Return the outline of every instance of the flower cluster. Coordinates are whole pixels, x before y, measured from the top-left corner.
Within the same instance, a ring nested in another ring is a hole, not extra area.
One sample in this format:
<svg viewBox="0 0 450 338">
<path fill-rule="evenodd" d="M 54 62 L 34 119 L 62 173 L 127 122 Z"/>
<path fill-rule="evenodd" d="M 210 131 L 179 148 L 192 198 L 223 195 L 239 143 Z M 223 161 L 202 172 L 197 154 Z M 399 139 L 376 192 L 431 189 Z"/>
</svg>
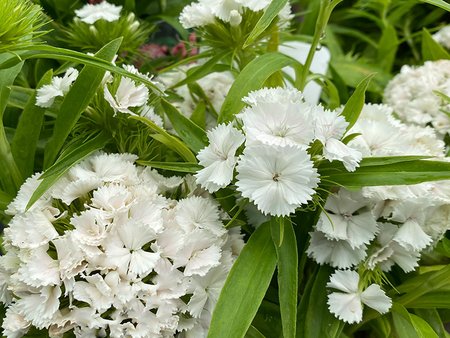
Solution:
<svg viewBox="0 0 450 338">
<path fill-rule="evenodd" d="M 195 195 L 196 187 L 190 178 L 164 177 L 151 168 L 135 167 L 136 156 L 128 154 L 111 154 L 97 153 L 72 168 L 30 208 L 26 209 L 27 202 L 40 183 L 39 174 L 28 179 L 6 211 L 14 216 L 5 232 L 4 243 L 7 253 L 0 258 L 0 300 L 8 306 L 3 324 L 4 335 L 8 337 L 22 337 L 31 327 L 48 329 L 50 336 L 59 336 L 72 330 L 76 337 L 169 337 L 181 332 L 187 337 L 202 337 L 206 335 L 213 308 L 232 264 L 243 245 L 238 229 L 227 230 L 223 227 L 218 206 L 207 194 Z M 185 197 L 177 201 L 166 196 L 173 196 L 181 190 Z"/>
<path fill-rule="evenodd" d="M 355 170 L 361 158 L 361 153 L 344 144 L 341 140 L 349 123 L 337 112 L 326 110 L 321 106 L 311 105 L 305 102 L 301 93 L 294 89 L 266 88 L 250 93 L 244 100 L 248 106 L 237 116 L 241 126 L 241 131 L 230 125 L 221 125 L 208 132 L 209 145 L 198 153 L 199 164 L 205 167 L 196 174 L 197 182 L 212 193 L 232 183 L 235 166 L 237 171 L 236 184 L 237 190 L 246 198 L 253 202 L 263 214 L 282 216 L 288 215 L 312 199 L 319 182 L 319 176 L 309 153 L 314 142 L 319 142 L 323 148 L 322 157 L 330 161 L 336 160 L 342 161 L 349 172 Z M 246 142 L 240 157 L 236 154 Z"/>
<path fill-rule="evenodd" d="M 440 60 L 438 61 L 427 61 L 423 66 L 417 67 L 403 66 L 400 73 L 389 82 L 384 93 L 384 100 L 386 104 L 392 107 L 401 120 L 410 123 L 422 126 L 430 124 L 443 136 L 450 130 L 450 119 L 448 113 L 450 110 L 450 102 L 441 96 L 440 93 L 450 97 L 450 60 Z"/>
<path fill-rule="evenodd" d="M 199 0 L 198 2 L 194 2 L 184 8 L 181 13 L 179 19 L 184 28 L 202 27 L 213 23 L 217 19 L 230 24 L 232 26 L 236 26 L 240 24 L 242 20 L 242 15 L 245 10 L 256 12 L 264 10 L 270 5 L 271 1 L 269 0 Z M 281 22 L 287 22 L 291 17 L 290 5 L 287 3 L 280 13 L 279 16 Z"/>
<path fill-rule="evenodd" d="M 359 266 L 362 270 L 377 271 L 389 271 L 395 264 L 406 272 L 413 271 L 417 265 L 422 251 L 440 239 L 450 227 L 450 200 L 449 196 L 450 186 L 449 181 L 416 184 L 409 186 L 387 186 L 365 187 L 358 191 L 348 191 L 342 188 L 334 194 L 330 195 L 314 231 L 310 233 L 311 239 L 307 252 L 317 263 L 328 264 L 340 269 L 347 269 Z M 360 118 L 349 132 L 362 134 L 349 143 L 368 157 L 374 156 L 417 155 L 444 157 L 444 143 L 436 137 L 433 129 L 429 127 L 406 126 L 392 116 L 392 109 L 382 105 L 365 105 Z M 357 273 L 353 271 L 337 271 L 328 286 L 343 291 L 346 295 L 329 294 L 329 309 L 339 318 L 350 323 L 359 322 L 362 318 L 362 307 L 361 302 L 383 313 L 389 309 L 388 302 L 377 284 L 372 284 L 364 293 L 358 285 Z M 373 302 L 376 298 L 380 301 L 378 305 L 364 299 L 370 289 Z M 345 274 L 349 275 L 346 283 L 337 283 L 335 279 L 340 279 Z M 353 304 L 346 307 L 346 299 Z"/>
<path fill-rule="evenodd" d="M 442 28 L 437 32 L 434 34 L 433 35 L 433 39 L 437 42 L 444 46 L 445 48 L 450 49 L 450 25 L 447 25 Z"/>
</svg>

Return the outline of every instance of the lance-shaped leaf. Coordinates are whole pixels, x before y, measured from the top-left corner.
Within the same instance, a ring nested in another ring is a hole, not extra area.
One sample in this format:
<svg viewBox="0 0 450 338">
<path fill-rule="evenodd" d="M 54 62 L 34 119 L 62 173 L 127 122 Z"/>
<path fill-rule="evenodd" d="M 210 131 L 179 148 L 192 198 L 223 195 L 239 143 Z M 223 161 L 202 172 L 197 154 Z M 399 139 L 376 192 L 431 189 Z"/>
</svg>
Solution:
<svg viewBox="0 0 450 338">
<path fill-rule="evenodd" d="M 47 168 L 53 164 L 71 131 L 94 96 L 103 78 L 105 73 L 104 69 L 95 68 L 91 66 L 85 66 L 65 97 L 55 121 L 53 134 L 46 147 L 44 159 L 44 167 Z M 95 56 L 104 60 L 112 61 L 120 46 L 122 38 L 118 38 L 105 45 Z"/>
<path fill-rule="evenodd" d="M 209 331 L 208 337 L 213 338 L 240 338 L 244 336 L 248 330 L 268 287 L 275 269 L 276 263 L 276 253 L 272 240 L 270 230 L 270 223 L 265 223 L 258 228 L 252 235 L 240 254 L 233 266 L 226 281 L 214 310 Z"/>
</svg>

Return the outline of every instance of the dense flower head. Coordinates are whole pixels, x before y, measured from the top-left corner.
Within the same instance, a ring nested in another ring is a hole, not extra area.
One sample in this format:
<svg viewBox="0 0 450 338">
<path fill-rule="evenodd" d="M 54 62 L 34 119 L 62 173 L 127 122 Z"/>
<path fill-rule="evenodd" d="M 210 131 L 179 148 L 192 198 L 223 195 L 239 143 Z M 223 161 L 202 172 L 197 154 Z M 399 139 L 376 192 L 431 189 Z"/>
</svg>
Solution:
<svg viewBox="0 0 450 338">
<path fill-rule="evenodd" d="M 224 22 L 230 23 L 232 26 L 236 26 L 241 23 L 244 10 L 249 10 L 255 12 L 265 10 L 270 5 L 270 1 L 266 0 L 262 1 L 257 1 L 253 0 L 249 1 L 245 0 L 199 0 L 198 2 L 194 2 L 183 8 L 179 18 L 180 22 L 186 29 L 205 26 L 214 23 L 214 20 L 218 19 Z M 291 17 L 290 5 L 287 3 L 278 16 L 282 22 L 288 21 Z"/>
<path fill-rule="evenodd" d="M 114 22 L 120 18 L 120 13 L 122 9 L 122 6 L 117 6 L 109 3 L 105 1 L 100 2 L 102 3 L 94 4 L 86 4 L 81 8 L 75 11 L 75 13 L 80 20 L 86 23 L 91 24 L 95 23 L 98 20 L 105 20 L 109 22 Z"/>
<path fill-rule="evenodd" d="M 209 191 L 214 192 L 233 183 L 234 173 L 236 169 L 235 184 L 236 190 L 255 205 L 258 210 L 265 215 L 287 216 L 303 205 L 313 201 L 320 179 L 315 163 L 308 152 L 315 140 L 323 144 L 322 160 L 341 161 L 348 171 L 354 171 L 362 157 L 360 152 L 341 142 L 348 124 L 338 112 L 325 110 L 322 106 L 305 103 L 302 93 L 295 89 L 283 88 L 263 88 L 249 93 L 243 100 L 247 105 L 237 116 L 235 125 L 220 125 L 208 133 L 209 145 L 198 154 L 199 164 L 204 167 L 196 174 L 197 182 Z"/>
<path fill-rule="evenodd" d="M 38 174 L 28 180 L 7 210 L 13 217 L 5 233 L 4 243 L 7 253 L 0 258 L 0 299 L 8 308 L 2 332 L 9 337 L 22 337 L 32 325 L 39 329 L 46 329 L 54 336 L 73 330 L 76 337 L 99 336 L 122 337 L 151 337 L 172 336 L 180 332 L 188 336 L 205 337 L 213 308 L 233 262 L 243 245 L 238 229 L 228 231 L 223 227 L 220 210 L 214 200 L 207 196 L 196 196 L 191 193 L 178 200 L 165 197 L 188 183 L 181 177 L 164 177 L 152 169 L 135 166 L 136 156 L 127 154 L 111 154 L 97 153 L 72 168 L 40 199 L 28 210 L 24 207 L 39 183 Z"/>
<path fill-rule="evenodd" d="M 387 105 L 391 106 L 400 119 L 406 122 L 422 126 L 430 124 L 436 129 L 439 134 L 444 135 L 450 130 L 450 120 L 448 113 L 450 110 L 450 103 L 439 95 L 439 93 L 450 96 L 450 60 L 439 60 L 437 61 L 428 61 L 422 66 L 417 67 L 403 66 L 400 73 L 393 78 L 388 84 L 384 93 L 384 101 Z"/>
</svg>

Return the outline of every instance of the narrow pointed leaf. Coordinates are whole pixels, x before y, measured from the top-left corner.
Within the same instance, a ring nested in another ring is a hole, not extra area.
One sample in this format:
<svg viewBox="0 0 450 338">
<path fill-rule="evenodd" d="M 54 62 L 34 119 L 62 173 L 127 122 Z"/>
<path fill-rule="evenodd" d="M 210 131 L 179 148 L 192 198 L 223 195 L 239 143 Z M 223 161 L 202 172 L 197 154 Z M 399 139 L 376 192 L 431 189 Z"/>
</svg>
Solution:
<svg viewBox="0 0 450 338">
<path fill-rule="evenodd" d="M 450 54 L 446 51 L 442 45 L 435 41 L 427 29 L 423 28 L 422 33 L 422 56 L 424 61 L 428 60 L 433 61 L 444 59 L 450 59 Z"/>
<path fill-rule="evenodd" d="M 138 159 L 137 163 L 141 165 L 148 166 L 154 168 L 172 171 L 177 172 L 191 173 L 195 173 L 203 168 L 203 167 L 194 163 L 176 162 L 163 162 L 143 161 L 139 161 Z"/>
<path fill-rule="evenodd" d="M 450 11 L 450 4 L 447 2 L 443 0 L 419 0 L 422 2 L 434 5 L 443 9 L 447 11 Z"/>
<path fill-rule="evenodd" d="M 371 80 L 376 74 L 371 74 L 362 80 L 358 85 L 346 104 L 343 111 L 341 115 L 344 117 L 349 124 L 347 128 L 347 131 L 351 129 L 351 127 L 355 124 L 358 119 L 364 105 L 365 101 L 365 94 Z"/>
<path fill-rule="evenodd" d="M 252 30 L 244 43 L 243 48 L 245 48 L 252 44 L 271 24 L 285 6 L 289 0 L 272 0 L 262 16 L 258 21 Z"/>
<path fill-rule="evenodd" d="M 418 316 L 408 312 L 402 305 L 398 304 L 394 304 L 392 309 L 392 313 L 395 329 L 397 332 L 399 338 L 439 338 L 437 334 L 427 322 Z"/>
<path fill-rule="evenodd" d="M 296 236 L 290 220 L 283 218 L 272 218 L 271 223 L 271 234 L 277 256 L 278 283 L 280 308 L 282 321 L 283 335 L 284 338 L 292 338 L 296 337 L 297 309 L 298 279 L 298 256 Z"/>
<path fill-rule="evenodd" d="M 163 108 L 168 117 L 177 133 L 190 149 L 197 153 L 202 149 L 208 144 L 208 140 L 205 131 L 197 125 L 191 120 L 185 116 L 175 107 L 166 100 L 162 99 L 161 102 Z"/>
<path fill-rule="evenodd" d="M 27 178 L 33 174 L 35 154 L 40 135 L 46 109 L 36 105 L 36 92 L 30 96 L 30 97 L 20 117 L 11 146 L 11 150 L 18 167 L 22 174 L 22 178 Z M 53 73 L 50 69 L 42 78 L 39 82 L 37 88 L 39 88 L 51 82 Z"/>
<path fill-rule="evenodd" d="M 280 53 L 274 52 L 261 55 L 249 63 L 238 76 L 230 89 L 221 109 L 218 120 L 219 123 L 229 122 L 233 119 L 235 114 L 239 113 L 244 106 L 242 99 L 245 96 L 251 91 L 261 88 L 264 83 L 272 74 L 286 66 L 296 63 L 294 59 Z"/>
<path fill-rule="evenodd" d="M 66 95 L 62 104 L 55 122 L 53 134 L 45 150 L 44 163 L 44 167 L 47 168 L 53 164 L 71 131 L 82 114 L 87 107 L 94 96 L 102 80 L 105 73 L 105 69 L 100 69 L 89 66 L 85 66 L 74 83 L 69 91 Z M 105 45 L 95 56 L 108 61 L 112 61 L 120 46 L 122 39 L 118 38 Z"/>
<path fill-rule="evenodd" d="M 234 264 L 225 283 L 213 313 L 208 338 L 239 338 L 244 337 L 253 319 L 256 314 L 268 287 L 275 269 L 276 263 L 276 253 L 272 241 L 270 230 L 270 223 L 265 223 L 258 228 L 252 235 Z"/>
</svg>

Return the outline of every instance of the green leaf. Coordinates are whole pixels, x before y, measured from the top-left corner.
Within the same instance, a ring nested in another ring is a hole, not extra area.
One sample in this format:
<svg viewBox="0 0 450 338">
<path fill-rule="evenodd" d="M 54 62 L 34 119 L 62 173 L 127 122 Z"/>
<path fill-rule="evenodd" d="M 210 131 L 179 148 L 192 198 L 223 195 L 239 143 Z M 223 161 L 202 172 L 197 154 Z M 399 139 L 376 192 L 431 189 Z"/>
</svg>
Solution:
<svg viewBox="0 0 450 338">
<path fill-rule="evenodd" d="M 21 69 L 24 63 L 22 62 L 10 68 L 0 70 L 0 160 L 0 185 L 2 190 L 14 197 L 23 181 L 23 179 L 19 169 L 14 159 L 8 139 L 6 135 L 3 123 L 3 114 L 6 107 L 11 89 L 10 89 Z M 0 60 L 4 60 L 4 55 L 0 55 Z"/>
<path fill-rule="evenodd" d="M 339 338 L 344 327 L 344 323 L 335 318 L 329 311 L 327 303 L 327 298 L 326 285 L 333 270 L 330 266 L 320 266 L 317 273 L 318 274 L 310 276 L 312 283 L 312 287 L 306 295 L 307 299 L 306 301 L 302 301 L 299 311 L 302 315 L 298 326 L 297 327 L 297 338 Z"/>
<path fill-rule="evenodd" d="M 343 111 L 341 115 L 342 115 L 349 124 L 346 130 L 347 132 L 355 124 L 358 119 L 363 107 L 365 103 L 365 94 L 369 84 L 371 80 L 375 74 L 371 74 L 362 80 L 358 85 L 346 104 Z"/>
<path fill-rule="evenodd" d="M 41 177 L 42 181 L 32 195 L 27 205 L 27 209 L 31 207 L 36 201 L 74 165 L 78 163 L 91 154 L 96 151 L 103 148 L 112 138 L 104 132 L 100 132 L 95 137 L 83 142 L 69 152 L 66 153 L 60 158 L 49 168 L 46 171 Z"/>
<path fill-rule="evenodd" d="M 262 16 L 255 25 L 244 43 L 243 47 L 244 49 L 251 45 L 270 25 L 280 12 L 285 6 L 288 1 L 286 0 L 272 0 Z"/>
<path fill-rule="evenodd" d="M 450 336 L 450 334 L 446 332 L 445 328 L 438 311 L 435 309 L 418 309 L 414 311 L 416 315 L 417 315 L 427 322 L 433 329 L 437 334 L 438 336 L 443 338 L 448 337 Z"/>
<path fill-rule="evenodd" d="M 163 162 L 143 161 L 139 161 L 138 159 L 137 163 L 141 165 L 148 166 L 154 168 L 162 169 L 177 172 L 191 173 L 195 173 L 204 168 L 201 166 L 193 163 L 177 162 Z"/>
<path fill-rule="evenodd" d="M 280 218 L 271 218 L 271 234 L 277 256 L 278 281 L 280 309 L 282 321 L 283 333 L 283 338 L 292 338 L 296 337 L 297 305 L 298 283 L 298 256 L 296 236 L 290 219 Z"/>
<path fill-rule="evenodd" d="M 129 118 L 137 120 L 143 123 L 152 130 L 156 132 L 156 134 L 150 134 L 148 135 L 163 144 L 177 153 L 187 162 L 193 163 L 197 163 L 196 157 L 188 147 L 181 141 L 177 138 L 171 135 L 166 131 L 162 128 L 158 126 L 152 121 L 144 117 L 136 116 L 130 116 Z"/>
<path fill-rule="evenodd" d="M 276 265 L 276 253 L 272 241 L 270 230 L 270 223 L 266 223 L 262 225 L 253 233 L 234 264 L 224 285 L 212 316 L 208 337 L 213 338 L 227 338 L 231 337 L 236 338 L 244 337 L 259 307 L 272 278 Z"/>
<path fill-rule="evenodd" d="M 437 245 L 435 249 L 436 252 L 449 258 L 450 258 L 450 239 L 448 239 L 444 237 Z"/>
<path fill-rule="evenodd" d="M 422 2 L 434 5 L 435 6 L 439 7 L 447 11 L 450 11 L 450 4 L 443 0 L 419 0 Z"/>
<path fill-rule="evenodd" d="M 444 47 L 434 40 L 430 34 L 427 29 L 423 28 L 422 33 L 422 57 L 424 61 L 431 60 L 429 61 L 434 61 L 442 59 L 450 59 L 450 55 L 444 48 Z"/>
<path fill-rule="evenodd" d="M 204 130 L 197 125 L 191 120 L 185 116 L 175 107 L 170 103 L 164 99 L 161 99 L 161 103 L 164 110 L 172 124 L 177 133 L 190 149 L 197 153 L 202 149 L 208 144 L 208 139 Z"/>
<path fill-rule="evenodd" d="M 396 30 L 394 26 L 388 23 L 384 28 L 382 35 L 378 44 L 377 53 L 378 51 L 377 60 L 377 64 L 381 66 L 385 71 L 390 72 L 394 63 L 399 43 L 398 41 L 397 34 Z"/>
<path fill-rule="evenodd" d="M 373 157 L 363 158 L 360 164 L 361 167 L 376 166 L 391 164 L 401 163 L 405 162 L 414 161 L 431 158 L 430 156 L 390 156 L 386 157 Z"/>
<path fill-rule="evenodd" d="M 36 150 L 40 135 L 46 109 L 36 106 L 36 92 L 29 99 L 20 117 L 11 146 L 11 150 L 18 167 L 21 172 L 23 178 L 31 176 L 34 170 L 34 163 Z M 51 83 L 53 73 L 50 69 L 42 78 L 39 82 L 37 88 L 39 88 L 47 84 Z"/>
<path fill-rule="evenodd" d="M 390 164 L 380 165 L 375 165 L 363 166 L 363 164 L 353 172 L 346 172 L 345 168 L 338 163 L 333 163 L 334 167 L 322 168 L 320 171 L 323 183 L 327 181 L 335 185 L 341 185 L 347 187 L 379 186 L 390 185 L 404 185 L 415 184 L 430 181 L 450 179 L 450 163 L 424 160 L 412 160 L 408 161 L 400 162 Z"/>
<path fill-rule="evenodd" d="M 0 191 L 0 211 L 2 211 L 6 209 L 9 204 L 13 199 L 10 195 L 5 192 L 1 190 Z"/>
<path fill-rule="evenodd" d="M 9 96 L 7 105 L 10 106 L 22 109 L 24 109 L 29 99 L 34 93 L 34 89 L 21 87 L 19 86 L 14 86 L 14 85 L 9 88 L 11 88 L 11 92 Z"/>
<path fill-rule="evenodd" d="M 242 71 L 237 77 L 230 89 L 224 102 L 218 119 L 218 123 L 222 123 L 231 121 L 235 115 L 244 107 L 244 103 L 242 102 L 242 98 L 247 95 L 250 91 L 259 89 L 270 76 L 271 75 L 284 67 L 295 63 L 295 60 L 287 56 L 280 53 L 273 52 L 264 54 L 251 61 Z"/>
<path fill-rule="evenodd" d="M 246 334 L 245 333 L 245 338 L 265 338 L 265 336 L 253 326 L 250 326 Z"/>
<path fill-rule="evenodd" d="M 415 315 L 408 312 L 402 305 L 394 303 L 392 309 L 392 313 L 395 329 L 397 332 L 399 338 L 439 338 L 437 334 L 427 322 L 421 318 Z"/>
<path fill-rule="evenodd" d="M 192 82 L 202 78 L 212 72 L 214 67 L 223 59 L 231 53 L 221 53 L 215 55 L 203 64 L 194 68 L 190 69 L 187 74 L 187 77 L 174 85 L 170 88 L 176 88 L 181 86 Z"/>
<path fill-rule="evenodd" d="M 53 164 L 66 140 L 81 115 L 88 106 L 95 94 L 97 89 L 100 85 L 105 73 L 105 69 L 98 69 L 91 66 L 85 66 L 74 83 L 62 102 L 60 109 L 55 122 L 53 134 L 46 147 L 44 155 L 44 168 L 48 168 L 52 164 Z M 121 44 L 122 38 L 118 38 L 110 42 L 97 52 L 95 56 L 108 61 L 112 61 L 118 50 Z"/>
</svg>

